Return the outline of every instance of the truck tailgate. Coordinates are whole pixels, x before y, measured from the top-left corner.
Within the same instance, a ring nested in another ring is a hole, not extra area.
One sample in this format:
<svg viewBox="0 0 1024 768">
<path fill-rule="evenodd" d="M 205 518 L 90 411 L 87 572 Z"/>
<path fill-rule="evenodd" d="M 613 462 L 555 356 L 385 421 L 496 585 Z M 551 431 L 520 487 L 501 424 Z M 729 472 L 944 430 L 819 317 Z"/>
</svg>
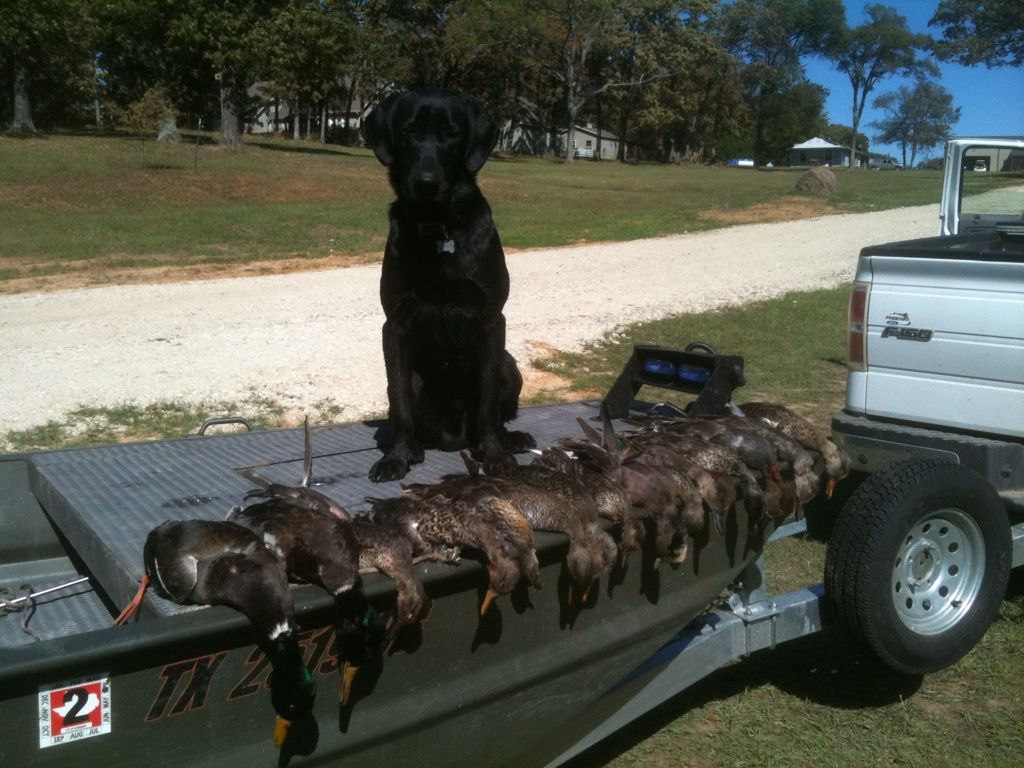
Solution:
<svg viewBox="0 0 1024 768">
<path fill-rule="evenodd" d="M 1024 436 L 1024 264 L 1011 262 L 874 255 L 871 260 L 872 286 L 868 312 L 867 370 L 863 389 L 863 411 L 868 415 L 923 422 L 968 430 Z"/>
</svg>

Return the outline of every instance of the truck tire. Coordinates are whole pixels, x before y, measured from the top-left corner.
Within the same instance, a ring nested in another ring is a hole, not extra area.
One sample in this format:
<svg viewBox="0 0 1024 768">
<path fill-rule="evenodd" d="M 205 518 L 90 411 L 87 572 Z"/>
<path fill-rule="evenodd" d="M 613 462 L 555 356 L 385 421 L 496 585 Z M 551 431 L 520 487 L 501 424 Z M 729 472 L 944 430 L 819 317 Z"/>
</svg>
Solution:
<svg viewBox="0 0 1024 768">
<path fill-rule="evenodd" d="M 913 459 L 896 463 L 868 477 L 851 496 L 839 516 L 828 545 L 825 569 L 825 586 L 839 623 L 886 666 L 903 673 L 925 674 L 947 667 L 965 655 L 983 636 L 997 612 L 1006 589 L 1013 549 L 1005 506 L 988 481 L 967 467 L 943 459 Z"/>
</svg>

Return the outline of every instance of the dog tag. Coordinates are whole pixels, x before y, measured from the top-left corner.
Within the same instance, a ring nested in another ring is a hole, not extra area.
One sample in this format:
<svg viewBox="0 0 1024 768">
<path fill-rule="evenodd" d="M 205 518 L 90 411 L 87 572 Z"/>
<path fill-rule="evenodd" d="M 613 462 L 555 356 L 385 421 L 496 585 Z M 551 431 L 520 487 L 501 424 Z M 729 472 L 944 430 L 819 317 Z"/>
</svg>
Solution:
<svg viewBox="0 0 1024 768">
<path fill-rule="evenodd" d="M 443 240 L 437 240 L 437 253 L 455 253 L 455 243 L 453 239 Z"/>
</svg>

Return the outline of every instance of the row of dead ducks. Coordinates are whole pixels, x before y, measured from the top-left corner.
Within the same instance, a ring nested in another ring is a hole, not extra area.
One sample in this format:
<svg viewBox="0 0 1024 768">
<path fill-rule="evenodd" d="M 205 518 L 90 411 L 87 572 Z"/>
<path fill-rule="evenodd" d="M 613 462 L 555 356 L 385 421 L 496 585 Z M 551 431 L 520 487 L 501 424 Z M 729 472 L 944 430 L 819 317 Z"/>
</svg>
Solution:
<svg viewBox="0 0 1024 768">
<path fill-rule="evenodd" d="M 408 486 L 399 497 L 369 500 L 371 512 L 354 516 L 311 486 L 311 446 L 307 423 L 305 474 L 301 486 L 274 485 L 248 493 L 246 506 L 232 508 L 227 521 L 188 520 L 163 523 L 150 533 L 144 547 L 145 574 L 138 595 L 117 620 L 121 624 L 131 616 L 149 584 L 163 597 L 179 603 L 231 606 L 247 616 L 262 635 L 271 664 L 271 699 L 278 716 L 274 742 L 281 746 L 290 723 L 312 711 L 315 685 L 302 660 L 289 583 L 317 584 L 333 596 L 337 607 L 337 652 L 342 665 L 340 700 L 345 705 L 358 667 L 381 657 L 396 629 L 422 619 L 430 603 L 414 573 L 414 562 L 424 560 L 457 561 L 465 546 L 486 559 L 489 587 L 480 609 L 485 614 L 495 597 L 507 594 L 522 580 L 537 588 L 541 587 L 533 530 L 562 532 L 568 539 L 569 602 L 585 601 L 593 583 L 646 539 L 658 558 L 682 563 L 692 539 L 722 530 L 725 513 L 741 498 L 753 519 L 780 519 L 800 510 L 820 489 L 815 453 L 830 484 L 847 474 L 848 460 L 806 421 L 781 405 L 752 402 L 734 410 L 734 415 L 711 419 L 647 418 L 634 422 L 632 431 L 616 436 L 607 419 L 600 433 L 581 419 L 582 437 L 563 439 L 522 466 L 511 456 L 465 457 L 468 472 L 433 484 Z M 396 581 L 396 611 L 386 621 L 363 596 L 360 570 L 376 569 Z M 619 530 L 618 543 L 600 526 L 600 519 L 611 520 Z"/>
</svg>

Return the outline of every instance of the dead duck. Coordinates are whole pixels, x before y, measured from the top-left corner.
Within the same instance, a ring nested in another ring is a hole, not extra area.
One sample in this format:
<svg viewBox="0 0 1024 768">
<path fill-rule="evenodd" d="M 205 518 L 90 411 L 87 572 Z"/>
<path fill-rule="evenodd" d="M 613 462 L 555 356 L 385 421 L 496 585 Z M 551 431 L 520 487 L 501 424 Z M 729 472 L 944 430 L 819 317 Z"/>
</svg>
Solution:
<svg viewBox="0 0 1024 768">
<path fill-rule="evenodd" d="M 361 666 L 382 654 L 384 638 L 383 622 L 366 600 L 359 572 L 359 546 L 349 513 L 338 503 L 309 486 L 312 478 L 311 431 L 307 417 L 305 421 L 305 446 L 302 485 L 296 486 L 272 485 L 246 493 L 245 501 L 257 500 L 243 508 L 235 507 L 229 512 L 228 519 L 253 531 L 282 559 L 290 582 L 316 584 L 333 597 L 337 608 L 336 641 L 341 668 L 339 695 L 342 704 L 347 703 L 353 681 Z"/>
<path fill-rule="evenodd" d="M 830 440 L 819 432 L 810 422 L 783 405 L 764 402 L 752 402 L 740 405 L 735 409 L 742 415 L 748 418 L 759 420 L 797 441 L 806 449 L 818 452 L 822 457 L 826 473 L 830 479 L 830 487 L 836 481 L 843 479 L 849 472 L 850 458 Z"/>
<path fill-rule="evenodd" d="M 636 551 L 643 531 L 631 514 L 632 504 L 628 494 L 611 471 L 617 463 L 613 454 L 598 450 L 586 457 L 588 461 L 579 461 L 573 450 L 559 443 L 540 452 L 529 465 L 520 465 L 510 454 L 505 454 L 510 460 L 496 460 L 494 456 L 484 457 L 482 461 L 473 460 L 464 454 L 463 457 L 471 476 L 481 469 L 489 476 L 498 476 L 513 480 L 522 477 L 527 482 L 531 481 L 530 474 L 545 470 L 557 472 L 574 482 L 577 489 L 592 498 L 592 505 L 598 516 L 614 523 L 619 527 L 621 548 L 625 552 Z M 577 443 L 577 451 L 588 451 L 587 445 Z"/>
<path fill-rule="evenodd" d="M 728 416 L 713 420 L 724 428 L 723 437 L 718 439 L 728 445 L 728 441 L 724 436 L 733 435 L 746 442 L 762 440 L 769 445 L 775 457 L 773 466 L 778 469 L 783 498 L 793 500 L 783 504 L 783 511 L 792 509 L 799 517 L 802 513 L 802 506 L 808 502 L 817 494 L 820 487 L 820 480 L 814 469 L 814 458 L 799 442 L 783 432 L 759 420 L 744 417 Z"/>
<path fill-rule="evenodd" d="M 509 564 L 501 565 L 503 558 L 496 548 L 517 562 L 519 577 L 535 588 L 541 588 L 540 572 L 532 526 L 526 516 L 510 501 L 497 495 L 492 488 L 485 485 L 477 485 L 471 489 L 462 491 L 458 499 L 450 500 L 432 490 L 425 490 L 423 486 L 410 486 L 403 495 L 445 503 L 461 505 L 465 518 L 471 521 L 471 529 L 467 538 L 479 538 L 475 546 L 491 559 L 490 551 L 496 555 L 489 567 L 498 567 L 510 571 Z M 462 457 L 472 476 L 477 476 L 480 467 L 463 451 Z M 488 595 L 488 603 L 497 595 L 506 593 L 493 585 Z M 490 537 L 491 530 L 498 535 L 495 540 Z"/>
<path fill-rule="evenodd" d="M 480 607 L 481 614 L 487 611 L 496 596 L 509 594 L 522 576 L 537 581 L 540 568 L 532 548 L 532 532 L 525 520 L 514 508 L 494 499 L 448 499 L 439 495 L 421 495 L 415 489 L 388 499 L 369 499 L 373 509 L 368 520 L 357 520 L 356 531 L 360 541 L 368 543 L 366 564 L 376 567 L 389 575 L 398 587 L 398 622 L 411 624 L 423 618 L 428 602 L 423 587 L 415 580 L 413 561 L 425 559 L 455 562 L 461 557 L 463 547 L 471 547 L 483 553 L 487 561 L 488 590 Z M 529 555 L 519 555 L 528 548 Z"/>
<path fill-rule="evenodd" d="M 566 566 L 571 581 L 569 603 L 575 603 L 578 596 L 584 603 L 592 585 L 601 575 L 610 571 L 618 558 L 618 549 L 613 539 L 599 527 L 594 497 L 577 478 L 542 466 L 527 465 L 512 478 L 507 474 L 450 476 L 433 485 L 412 486 L 407 490 L 421 498 L 441 496 L 450 499 L 472 499 L 482 494 L 489 494 L 505 500 L 526 517 L 533 529 L 563 533 L 570 540 Z"/>
<path fill-rule="evenodd" d="M 243 613 L 261 634 L 272 669 L 270 680 L 272 704 L 277 714 L 274 739 L 276 746 L 282 746 L 291 723 L 311 713 L 315 696 L 315 683 L 304 662 L 297 640 L 297 627 L 285 567 L 279 557 L 268 549 L 256 533 L 236 523 L 225 521 L 187 520 L 165 522 L 151 531 L 146 540 L 143 553 L 145 574 L 139 596 L 150 583 L 160 596 L 180 604 L 225 605 Z"/>
<path fill-rule="evenodd" d="M 816 495 L 820 482 L 813 469 L 813 458 L 799 443 L 783 433 L 760 421 L 737 416 L 725 416 L 703 419 L 671 419 L 653 420 L 644 428 L 658 433 L 676 435 L 693 438 L 734 451 L 748 467 L 761 472 L 766 502 L 763 506 L 771 517 L 780 518 L 794 512 L 799 516 L 804 504 Z"/>
<path fill-rule="evenodd" d="M 259 535 L 267 546 L 282 558 L 290 581 L 318 585 L 334 598 L 337 610 L 336 638 L 339 658 L 342 667 L 339 693 L 342 704 L 347 703 L 353 679 L 362 665 L 381 654 L 383 647 L 383 623 L 366 600 L 359 572 L 359 545 L 351 520 L 343 521 L 328 511 L 328 503 L 302 496 L 274 495 L 274 488 L 248 493 L 246 499 L 261 499 L 241 509 L 235 508 L 228 519 L 252 530 Z"/>
<path fill-rule="evenodd" d="M 716 531 L 723 533 L 725 513 L 737 500 L 737 482 L 749 504 L 758 508 L 763 505 L 765 494 L 757 478 L 737 454 L 732 450 L 685 435 L 650 432 L 638 432 L 626 436 L 626 457 L 639 463 L 676 469 L 696 484 L 712 510 Z"/>
<path fill-rule="evenodd" d="M 632 460 L 618 463 L 617 468 L 596 470 L 612 473 L 625 491 L 632 505 L 641 511 L 644 519 L 649 520 L 654 533 L 653 552 L 660 559 L 676 563 L 682 563 L 688 552 L 688 539 L 699 534 L 703 527 L 704 515 L 704 500 L 695 484 L 675 469 L 665 466 L 651 466 Z M 586 457 L 594 449 L 570 440 L 564 442 L 577 456 Z"/>
<path fill-rule="evenodd" d="M 630 505 L 642 511 L 644 518 L 650 520 L 654 533 L 653 551 L 657 557 L 673 562 L 681 562 L 685 559 L 688 547 L 687 536 L 697 536 L 704 527 L 704 500 L 696 486 L 690 479 L 671 467 L 646 465 L 636 461 L 634 456 L 624 460 L 620 442 L 609 419 L 605 418 L 602 433 L 598 431 L 583 419 L 577 419 L 586 439 L 570 438 L 558 441 L 555 446 L 573 455 L 583 467 L 588 467 L 606 483 L 623 490 Z"/>
</svg>

